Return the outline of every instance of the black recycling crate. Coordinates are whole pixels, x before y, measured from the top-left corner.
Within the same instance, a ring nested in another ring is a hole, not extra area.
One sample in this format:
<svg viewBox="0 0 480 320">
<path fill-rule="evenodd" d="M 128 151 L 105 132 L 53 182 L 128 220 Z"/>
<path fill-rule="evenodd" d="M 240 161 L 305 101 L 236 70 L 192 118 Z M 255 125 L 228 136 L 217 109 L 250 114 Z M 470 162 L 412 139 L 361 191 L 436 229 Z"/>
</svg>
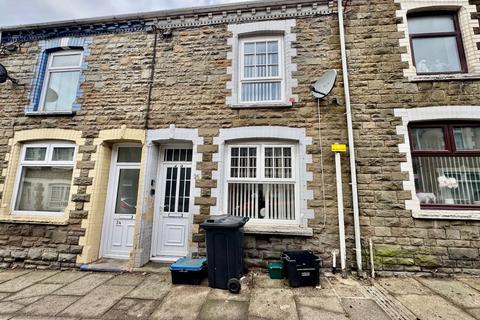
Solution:
<svg viewBox="0 0 480 320">
<path fill-rule="evenodd" d="M 172 282 L 173 284 L 177 284 L 198 285 L 206 278 L 208 273 L 207 268 L 207 258 L 193 259 L 181 258 L 174 263 L 170 266 Z"/>
<path fill-rule="evenodd" d="M 311 251 L 285 251 L 282 255 L 282 259 L 284 266 L 284 274 L 288 279 L 290 287 L 313 286 L 319 286 L 320 276 L 319 272 L 321 259 Z"/>
</svg>

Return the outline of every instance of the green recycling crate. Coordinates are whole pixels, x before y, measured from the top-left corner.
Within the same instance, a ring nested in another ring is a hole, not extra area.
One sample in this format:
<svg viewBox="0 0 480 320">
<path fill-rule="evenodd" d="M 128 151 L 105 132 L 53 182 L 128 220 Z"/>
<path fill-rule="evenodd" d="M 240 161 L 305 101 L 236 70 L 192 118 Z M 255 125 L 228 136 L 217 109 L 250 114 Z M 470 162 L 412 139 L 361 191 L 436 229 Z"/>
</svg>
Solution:
<svg viewBox="0 0 480 320">
<path fill-rule="evenodd" d="M 273 279 L 283 279 L 283 264 L 280 262 L 269 262 L 267 267 L 269 272 L 270 278 Z"/>
</svg>

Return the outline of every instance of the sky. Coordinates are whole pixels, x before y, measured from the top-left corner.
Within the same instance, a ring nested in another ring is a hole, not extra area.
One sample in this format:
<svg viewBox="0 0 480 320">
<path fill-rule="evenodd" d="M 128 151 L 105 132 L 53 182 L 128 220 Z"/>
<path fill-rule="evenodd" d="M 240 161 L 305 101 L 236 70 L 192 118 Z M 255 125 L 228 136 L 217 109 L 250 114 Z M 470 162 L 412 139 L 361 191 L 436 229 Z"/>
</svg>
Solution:
<svg viewBox="0 0 480 320">
<path fill-rule="evenodd" d="M 237 0 L 134 0 L 0 0 L 0 26 L 8 26 L 73 19 L 77 19 L 110 15 L 142 12 L 196 6 L 213 5 L 222 3 L 241 2 Z"/>
</svg>

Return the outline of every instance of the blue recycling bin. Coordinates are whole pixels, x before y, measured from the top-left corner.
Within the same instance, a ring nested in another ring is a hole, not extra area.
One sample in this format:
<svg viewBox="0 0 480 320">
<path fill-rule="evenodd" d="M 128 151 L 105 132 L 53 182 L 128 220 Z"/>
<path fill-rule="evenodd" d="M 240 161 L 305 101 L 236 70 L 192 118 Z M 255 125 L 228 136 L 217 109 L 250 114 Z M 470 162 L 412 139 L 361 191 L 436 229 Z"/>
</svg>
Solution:
<svg viewBox="0 0 480 320">
<path fill-rule="evenodd" d="M 170 267 L 172 282 L 174 284 L 182 284 L 197 285 L 201 284 L 202 280 L 206 278 L 207 274 L 207 258 L 191 259 L 185 258 L 181 258 L 174 262 Z"/>
</svg>

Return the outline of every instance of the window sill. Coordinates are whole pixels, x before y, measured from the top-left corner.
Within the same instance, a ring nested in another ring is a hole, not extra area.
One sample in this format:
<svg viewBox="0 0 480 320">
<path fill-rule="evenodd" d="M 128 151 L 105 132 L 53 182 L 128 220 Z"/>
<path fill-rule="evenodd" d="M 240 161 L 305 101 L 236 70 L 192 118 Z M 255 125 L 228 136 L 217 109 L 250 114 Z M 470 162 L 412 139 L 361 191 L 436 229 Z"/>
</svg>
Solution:
<svg viewBox="0 0 480 320">
<path fill-rule="evenodd" d="M 0 222 L 16 223 L 23 224 L 33 224 L 56 225 L 68 225 L 68 219 L 63 216 L 53 217 L 42 216 L 24 215 L 0 215 Z"/>
<path fill-rule="evenodd" d="M 257 224 L 247 223 L 244 227 L 244 232 L 247 234 L 254 234 L 277 235 L 281 235 L 302 236 L 309 237 L 313 236 L 313 229 L 311 228 L 298 226 L 298 225 L 262 224 Z"/>
<path fill-rule="evenodd" d="M 27 116 L 74 116 L 76 113 L 76 111 L 62 111 L 52 112 L 34 111 L 26 111 L 25 114 Z"/>
<path fill-rule="evenodd" d="M 475 80 L 479 80 L 480 78 L 480 74 L 478 73 L 459 73 L 457 74 L 449 74 L 427 75 L 419 75 L 409 76 L 409 81 L 412 82 L 419 82 L 440 81 L 452 81 Z"/>
<path fill-rule="evenodd" d="M 244 109 L 251 108 L 289 108 L 293 106 L 292 104 L 286 103 L 247 103 L 243 104 L 233 104 L 229 106 L 233 109 L 239 109 L 246 108 Z"/>
<path fill-rule="evenodd" d="M 413 211 L 412 214 L 413 218 L 424 219 L 429 219 L 452 220 L 480 220 L 480 211 L 464 210 L 423 210 L 419 211 Z"/>
</svg>

